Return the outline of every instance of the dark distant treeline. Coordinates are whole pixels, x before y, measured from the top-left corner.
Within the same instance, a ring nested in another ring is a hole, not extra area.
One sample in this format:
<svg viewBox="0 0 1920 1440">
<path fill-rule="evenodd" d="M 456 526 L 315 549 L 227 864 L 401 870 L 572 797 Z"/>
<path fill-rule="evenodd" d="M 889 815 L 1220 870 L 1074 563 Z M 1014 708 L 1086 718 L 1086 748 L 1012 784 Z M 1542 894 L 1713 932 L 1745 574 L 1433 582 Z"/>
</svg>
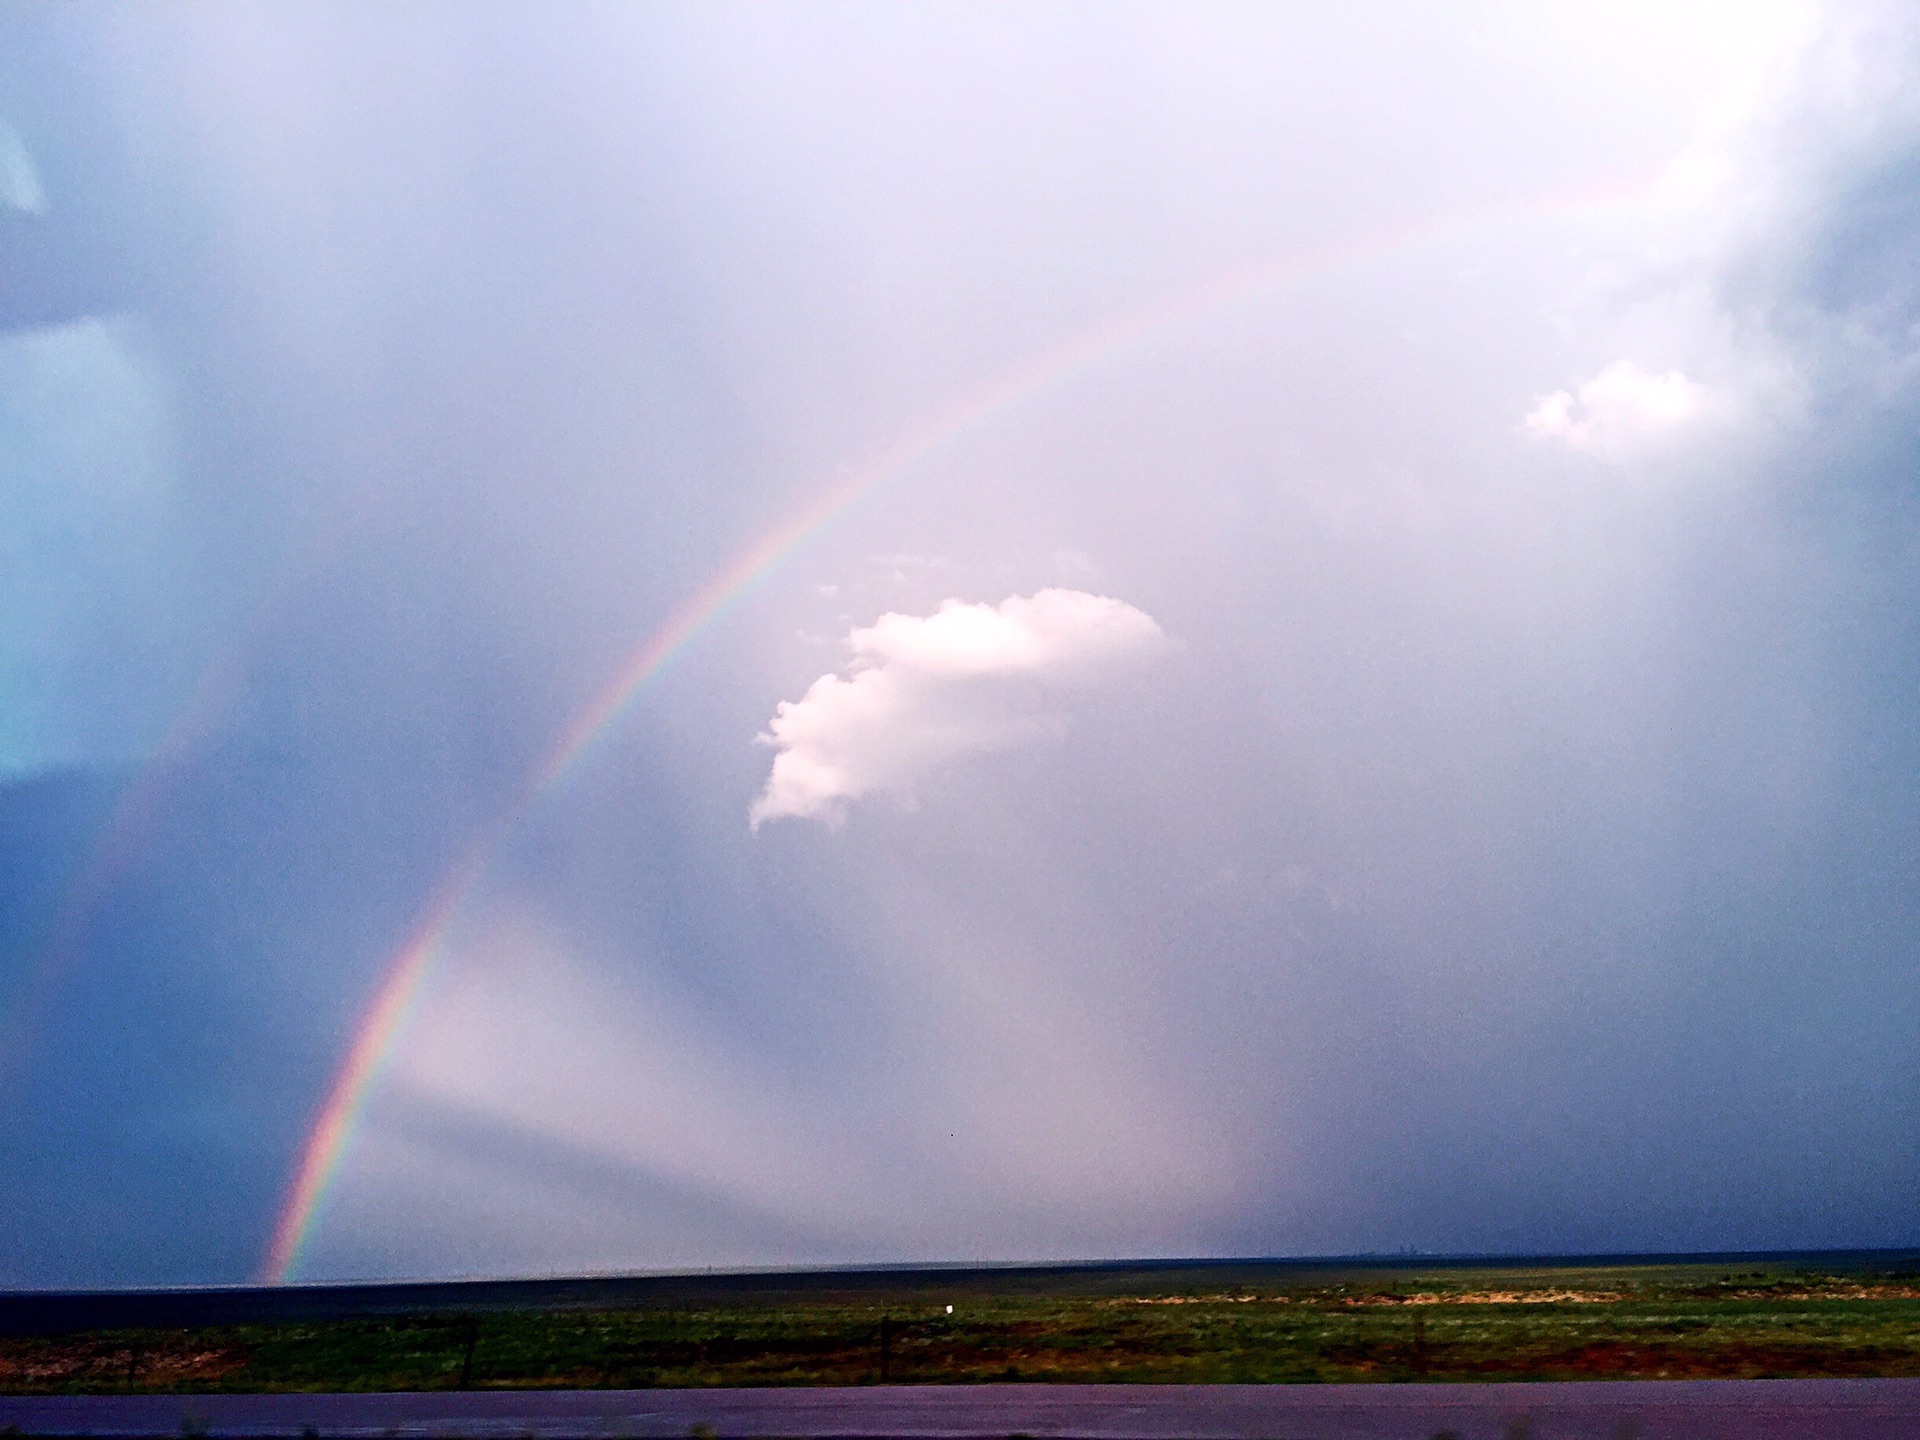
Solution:
<svg viewBox="0 0 1920 1440">
<path fill-rule="evenodd" d="M 605 1276 L 72 1292 L 0 1292 L 0 1334 L 36 1335 L 111 1329 L 215 1326 L 465 1312 L 584 1310 L 793 1303 L 834 1299 L 911 1301 L 932 1295 L 1087 1296 L 1332 1283 L 1342 1275 L 1470 1269 L 1643 1266 L 1769 1267 L 1806 1270 L 1826 1275 L 1920 1274 L 1920 1249 L 1902 1250 L 1750 1252 L 1552 1256 L 1456 1256 L 1400 1255 L 1284 1258 L 1195 1258 L 1028 1265 L 865 1267 L 814 1270 L 715 1271 Z"/>
</svg>

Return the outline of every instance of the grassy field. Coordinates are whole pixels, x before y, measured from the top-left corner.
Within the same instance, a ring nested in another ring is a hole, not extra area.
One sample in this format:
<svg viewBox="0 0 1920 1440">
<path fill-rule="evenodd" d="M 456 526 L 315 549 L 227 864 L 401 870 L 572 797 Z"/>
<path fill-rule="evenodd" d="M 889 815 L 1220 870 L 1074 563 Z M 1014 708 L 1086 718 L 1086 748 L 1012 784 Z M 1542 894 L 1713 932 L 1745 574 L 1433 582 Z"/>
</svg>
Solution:
<svg viewBox="0 0 1920 1440">
<path fill-rule="evenodd" d="M 871 1384 L 933 1383 L 1000 1381 L 1267 1382 L 1920 1375 L 1920 1272 L 1823 1274 L 1792 1268 L 1729 1269 L 1694 1265 L 1502 1268 L 1476 1267 L 1118 1271 L 953 1283 L 923 1274 L 891 1290 L 868 1281 L 855 1288 L 675 1302 L 670 1296 L 629 1308 L 510 1309 L 0 1338 L 0 1392 L 25 1393 L 382 1390 L 443 1388 Z"/>
</svg>

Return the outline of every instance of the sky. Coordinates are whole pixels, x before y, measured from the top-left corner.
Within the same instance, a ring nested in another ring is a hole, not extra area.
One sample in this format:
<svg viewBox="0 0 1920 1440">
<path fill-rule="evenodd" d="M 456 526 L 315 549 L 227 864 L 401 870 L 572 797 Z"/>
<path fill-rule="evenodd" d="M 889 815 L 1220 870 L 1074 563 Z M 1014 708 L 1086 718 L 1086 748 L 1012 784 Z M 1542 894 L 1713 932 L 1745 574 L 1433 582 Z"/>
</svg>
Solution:
<svg viewBox="0 0 1920 1440">
<path fill-rule="evenodd" d="M 1920 1229 L 1920 368 L 1920 22 L 1891 3 L 792 4 L 0 7 L 0 1114 L 0 1286 L 57 1287 L 1200 1255 L 1579 1253 L 1915 1245 Z"/>
</svg>

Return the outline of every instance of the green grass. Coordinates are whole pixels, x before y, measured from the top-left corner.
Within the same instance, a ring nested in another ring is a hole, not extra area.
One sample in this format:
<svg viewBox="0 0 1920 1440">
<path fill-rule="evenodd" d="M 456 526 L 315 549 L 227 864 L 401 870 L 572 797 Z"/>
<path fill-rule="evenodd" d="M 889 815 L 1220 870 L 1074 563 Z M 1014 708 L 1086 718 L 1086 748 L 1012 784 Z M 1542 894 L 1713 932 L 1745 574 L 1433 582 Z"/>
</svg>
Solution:
<svg viewBox="0 0 1920 1440">
<path fill-rule="evenodd" d="M 1365 1269 L 1224 1286 L 1206 1272 L 1127 1272 L 1033 1283 L 973 1281 L 942 1294 L 938 1276 L 920 1277 L 891 1293 L 860 1290 L 599 1310 L 514 1310 L 0 1339 L 0 1390 L 17 1393 L 381 1390 L 454 1388 L 465 1381 L 475 1387 L 869 1384 L 880 1379 L 882 1320 L 889 1324 L 888 1377 L 898 1384 L 1002 1381 L 1269 1382 L 1920 1375 L 1920 1276 L 1717 1270 L 1698 1266 Z"/>
</svg>

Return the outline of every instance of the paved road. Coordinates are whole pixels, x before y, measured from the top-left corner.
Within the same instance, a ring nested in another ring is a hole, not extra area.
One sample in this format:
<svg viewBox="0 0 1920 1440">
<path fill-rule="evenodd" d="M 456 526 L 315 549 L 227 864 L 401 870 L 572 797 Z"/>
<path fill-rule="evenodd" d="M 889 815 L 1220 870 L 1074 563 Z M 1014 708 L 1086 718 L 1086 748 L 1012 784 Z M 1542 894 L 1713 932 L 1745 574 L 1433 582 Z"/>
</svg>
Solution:
<svg viewBox="0 0 1920 1440">
<path fill-rule="evenodd" d="M 0 1397 L 0 1423 L 28 1435 L 166 1436 L 203 1430 L 209 1436 L 298 1436 L 308 1428 L 328 1437 L 685 1437 L 699 1424 L 724 1437 L 781 1436 L 826 1440 L 884 1437 L 1081 1437 L 1097 1440 L 1428 1440 L 1446 1430 L 1466 1440 L 1831 1440 L 1913 1440 L 1920 1435 L 1920 1379 L 1861 1380 L 1692 1381 L 1549 1384 L 1210 1386 L 1007 1385 L 613 1391 L 516 1391 L 298 1395 Z"/>
</svg>

